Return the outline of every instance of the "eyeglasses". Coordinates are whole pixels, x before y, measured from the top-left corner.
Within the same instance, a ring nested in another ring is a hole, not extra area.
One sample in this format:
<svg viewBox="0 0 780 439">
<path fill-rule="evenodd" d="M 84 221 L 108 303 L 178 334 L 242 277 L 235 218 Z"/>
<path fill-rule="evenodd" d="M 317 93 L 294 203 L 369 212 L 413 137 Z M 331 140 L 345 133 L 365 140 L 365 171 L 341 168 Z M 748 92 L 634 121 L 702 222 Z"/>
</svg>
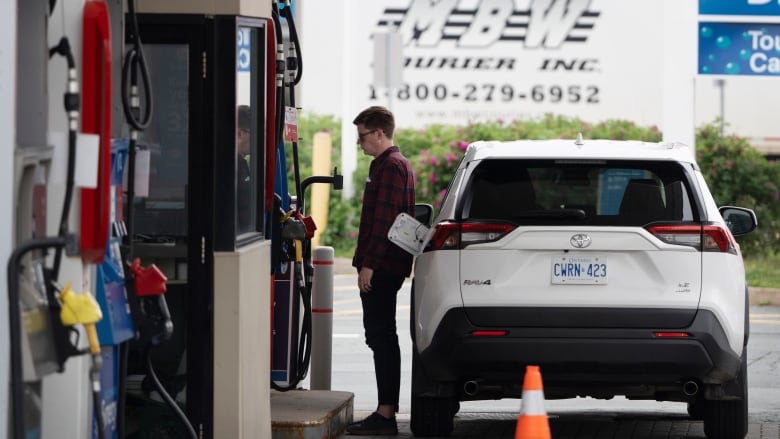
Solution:
<svg viewBox="0 0 780 439">
<path fill-rule="evenodd" d="M 363 133 L 359 133 L 358 131 L 358 141 L 362 142 L 364 140 L 365 136 L 369 135 L 379 130 L 377 129 L 376 129 Z"/>
</svg>

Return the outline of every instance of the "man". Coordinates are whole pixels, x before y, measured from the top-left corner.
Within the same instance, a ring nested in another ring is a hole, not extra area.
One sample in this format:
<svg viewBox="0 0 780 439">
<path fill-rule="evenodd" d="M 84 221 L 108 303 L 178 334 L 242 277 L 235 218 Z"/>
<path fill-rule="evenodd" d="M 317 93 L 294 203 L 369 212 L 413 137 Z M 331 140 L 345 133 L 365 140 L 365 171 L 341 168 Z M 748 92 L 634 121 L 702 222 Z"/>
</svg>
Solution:
<svg viewBox="0 0 780 439">
<path fill-rule="evenodd" d="M 237 234 L 253 231 L 251 211 L 252 207 L 251 203 L 252 191 L 251 172 L 248 160 L 251 150 L 250 135 L 251 137 L 251 111 L 249 106 L 243 105 L 239 105 L 237 113 L 236 148 L 236 197 Z"/>
<path fill-rule="evenodd" d="M 398 410 L 400 386 L 401 363 L 400 350 L 396 328 L 396 296 L 405 278 L 411 274 L 412 256 L 388 240 L 387 235 L 390 227 L 398 214 L 402 212 L 413 215 L 415 200 L 414 177 L 410 163 L 393 143 L 395 125 L 393 113 L 383 107 L 373 106 L 362 111 L 353 121 L 357 128 L 358 143 L 366 155 L 373 156 L 364 190 L 357 245 L 352 265 L 357 268 L 366 342 L 373 352 L 378 395 L 378 405 L 376 411 L 363 420 L 348 425 L 347 432 L 357 435 L 394 435 L 398 432 L 395 414 Z"/>
</svg>

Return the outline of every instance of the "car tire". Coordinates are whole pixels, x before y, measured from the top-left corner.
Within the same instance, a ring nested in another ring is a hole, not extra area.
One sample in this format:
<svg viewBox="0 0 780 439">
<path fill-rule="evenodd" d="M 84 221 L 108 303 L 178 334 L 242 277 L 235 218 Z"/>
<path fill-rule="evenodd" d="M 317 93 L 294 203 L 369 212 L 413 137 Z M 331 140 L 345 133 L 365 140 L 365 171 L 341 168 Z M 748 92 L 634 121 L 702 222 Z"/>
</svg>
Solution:
<svg viewBox="0 0 780 439">
<path fill-rule="evenodd" d="M 452 431 L 454 427 L 454 406 L 452 398 L 446 397 L 413 396 L 411 400 L 411 405 L 410 428 L 413 434 L 417 437 L 437 437 L 448 436 Z"/>
<path fill-rule="evenodd" d="M 435 437 L 448 436 L 454 428 L 453 419 L 459 405 L 457 400 L 452 396 L 442 396 L 437 394 L 438 384 L 430 380 L 425 374 L 421 366 L 419 356 L 413 346 L 412 361 L 412 379 L 410 425 L 411 432 L 417 437 Z"/>
<path fill-rule="evenodd" d="M 704 420 L 704 401 L 699 400 L 695 402 L 689 402 L 687 405 L 687 412 L 692 420 Z"/>
<path fill-rule="evenodd" d="M 712 439 L 740 439 L 745 437 L 747 433 L 748 403 L 747 362 L 747 347 L 745 347 L 742 354 L 740 371 L 736 379 L 742 391 L 742 398 L 737 400 L 714 400 L 704 401 L 703 413 L 704 431 L 707 438 Z"/>
</svg>

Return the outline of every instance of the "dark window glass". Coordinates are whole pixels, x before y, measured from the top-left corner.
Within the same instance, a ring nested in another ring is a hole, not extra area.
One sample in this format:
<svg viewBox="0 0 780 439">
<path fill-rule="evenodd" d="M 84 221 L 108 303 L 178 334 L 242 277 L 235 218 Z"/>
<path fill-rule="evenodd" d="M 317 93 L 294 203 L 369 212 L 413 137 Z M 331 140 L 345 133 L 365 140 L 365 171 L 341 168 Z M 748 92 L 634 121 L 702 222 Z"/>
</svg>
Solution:
<svg viewBox="0 0 780 439">
<path fill-rule="evenodd" d="M 136 190 L 133 232 L 139 238 L 152 237 L 156 240 L 167 237 L 174 239 L 187 237 L 187 216 L 186 205 L 188 176 L 189 84 L 189 46 L 181 44 L 144 44 L 144 53 L 154 94 L 154 110 L 148 127 L 140 132 L 137 144 L 142 158 L 148 152 L 149 162 L 148 196 L 145 196 L 144 179 L 136 180 Z"/>
<path fill-rule="evenodd" d="M 560 225 L 641 225 L 656 221 L 695 221 L 695 211 L 690 199 L 689 184 L 679 164 L 664 162 L 590 161 L 585 162 L 546 160 L 494 160 L 482 161 L 472 175 L 464 204 L 463 217 L 469 219 L 508 220 L 521 224 Z"/>
<path fill-rule="evenodd" d="M 236 102 L 238 106 L 236 110 L 236 220 L 236 237 L 250 233 L 259 232 L 258 215 L 258 190 L 260 186 L 259 171 L 263 164 L 263 157 L 259 155 L 258 108 L 257 95 L 258 79 L 260 72 L 257 59 L 259 47 L 258 29 L 247 27 L 239 27 L 237 34 Z"/>
</svg>

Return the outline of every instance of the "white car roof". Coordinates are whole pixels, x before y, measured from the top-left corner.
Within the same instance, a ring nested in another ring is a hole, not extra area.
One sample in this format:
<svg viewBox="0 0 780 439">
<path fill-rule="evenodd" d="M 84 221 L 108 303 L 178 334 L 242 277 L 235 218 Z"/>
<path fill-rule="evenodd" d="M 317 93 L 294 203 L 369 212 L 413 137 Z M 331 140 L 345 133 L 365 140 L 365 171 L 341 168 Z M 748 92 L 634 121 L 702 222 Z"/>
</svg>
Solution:
<svg viewBox="0 0 780 439">
<path fill-rule="evenodd" d="M 583 140 L 578 142 L 573 139 L 552 139 L 548 140 L 483 141 L 478 141 L 470 144 L 465 154 L 466 161 L 479 160 L 487 158 L 531 158 L 609 159 L 652 160 L 667 160 L 688 163 L 695 163 L 695 157 L 693 152 L 686 144 L 671 142 L 650 142 L 623 140 Z"/>
</svg>

